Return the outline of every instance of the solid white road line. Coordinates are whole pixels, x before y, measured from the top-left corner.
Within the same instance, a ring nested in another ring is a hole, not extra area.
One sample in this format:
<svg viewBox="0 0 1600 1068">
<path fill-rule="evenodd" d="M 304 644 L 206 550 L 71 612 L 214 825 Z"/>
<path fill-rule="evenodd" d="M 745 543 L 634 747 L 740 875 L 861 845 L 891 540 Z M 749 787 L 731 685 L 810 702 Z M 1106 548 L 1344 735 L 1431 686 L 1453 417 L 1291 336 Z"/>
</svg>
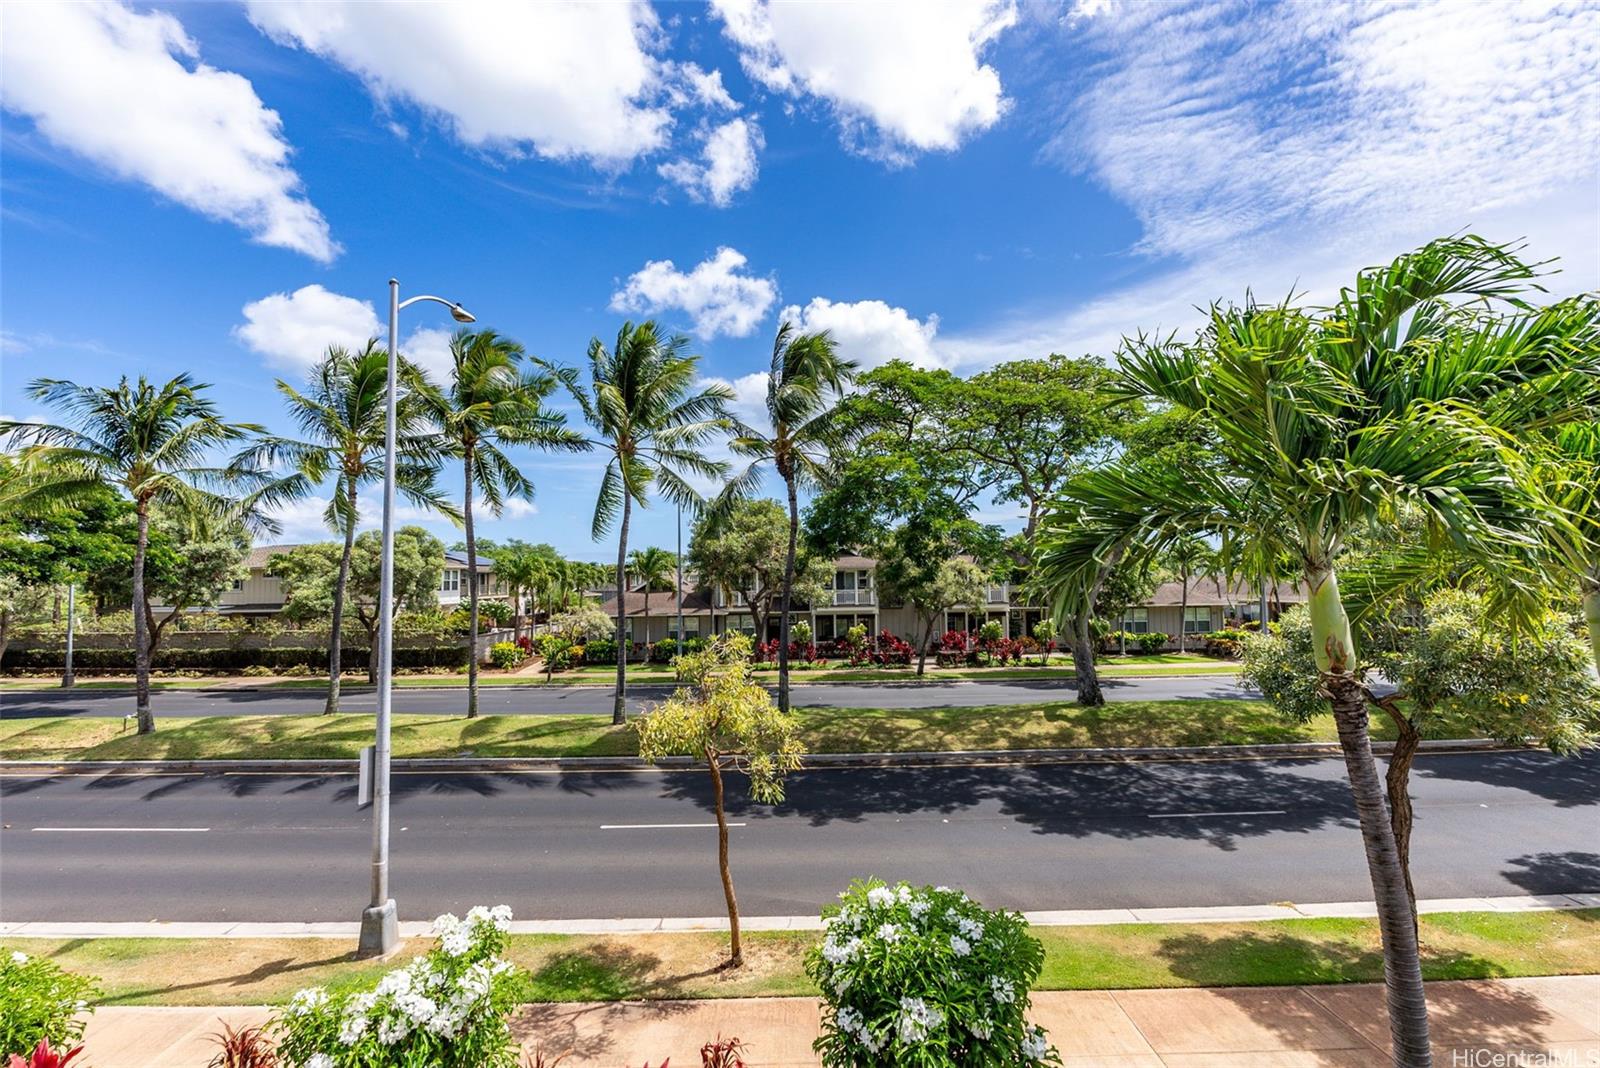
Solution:
<svg viewBox="0 0 1600 1068">
<path fill-rule="evenodd" d="M 1149 814 L 1149 818 L 1156 819 L 1179 818 L 1199 818 L 1268 815 L 1278 815 L 1287 814 L 1285 810 L 1247 810 L 1245 811 L 1210 812 L 1171 813 L 1161 814 Z"/>
<path fill-rule="evenodd" d="M 600 825 L 600 829 L 663 829 L 686 828 L 713 828 L 718 825 L 714 822 L 703 822 L 701 823 L 656 823 L 634 824 L 612 824 Z M 729 822 L 728 827 L 743 827 L 747 824 L 742 822 Z"/>
<path fill-rule="evenodd" d="M 200 833 L 209 831 L 210 827 L 58 827 L 42 826 L 31 828 L 35 832 L 84 833 Z"/>
</svg>

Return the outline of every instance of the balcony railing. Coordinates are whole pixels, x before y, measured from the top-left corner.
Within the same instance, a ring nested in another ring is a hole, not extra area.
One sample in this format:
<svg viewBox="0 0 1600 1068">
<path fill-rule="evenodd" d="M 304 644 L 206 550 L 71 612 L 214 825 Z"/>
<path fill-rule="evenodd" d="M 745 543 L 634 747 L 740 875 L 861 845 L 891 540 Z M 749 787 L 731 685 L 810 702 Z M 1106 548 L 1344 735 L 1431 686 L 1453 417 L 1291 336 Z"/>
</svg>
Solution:
<svg viewBox="0 0 1600 1068">
<path fill-rule="evenodd" d="M 870 606 L 875 604 L 874 590 L 869 589 L 842 589 L 832 591 L 832 605 L 837 606 Z"/>
</svg>

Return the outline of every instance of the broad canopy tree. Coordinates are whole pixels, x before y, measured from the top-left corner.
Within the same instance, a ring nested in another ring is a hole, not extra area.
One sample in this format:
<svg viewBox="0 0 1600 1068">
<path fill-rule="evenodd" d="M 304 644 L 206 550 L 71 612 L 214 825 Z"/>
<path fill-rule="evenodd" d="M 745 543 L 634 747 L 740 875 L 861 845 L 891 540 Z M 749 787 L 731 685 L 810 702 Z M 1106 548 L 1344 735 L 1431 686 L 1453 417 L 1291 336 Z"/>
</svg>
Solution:
<svg viewBox="0 0 1600 1068">
<path fill-rule="evenodd" d="M 1539 508 L 1512 430 L 1570 409 L 1574 369 L 1592 367 L 1597 301 L 1578 297 L 1535 310 L 1521 303 L 1537 272 L 1511 250 L 1468 236 L 1440 240 L 1380 268 L 1364 270 L 1331 308 L 1306 311 L 1292 305 L 1215 307 L 1195 342 L 1140 338 L 1124 344 L 1118 387 L 1126 396 L 1197 413 L 1214 433 L 1223 465 L 1190 469 L 1137 460 L 1073 478 L 1041 528 L 1040 573 L 1053 589 L 1058 618 L 1084 603 L 1092 576 L 1117 553 L 1155 556 L 1185 534 L 1217 535 L 1255 543 L 1261 558 L 1291 554 L 1307 590 L 1314 664 L 1334 715 L 1363 835 L 1382 936 L 1394 1060 L 1404 1066 L 1428 1066 L 1432 1061 L 1417 942 L 1402 867 L 1370 743 L 1360 655 L 1339 584 L 1340 558 L 1353 531 L 1409 503 L 1432 534 L 1470 557 L 1496 560 L 1500 583 L 1537 583 L 1512 551 L 1536 543 L 1535 528 L 1550 515 Z"/>
<path fill-rule="evenodd" d="M 765 639 L 771 614 L 780 609 L 787 565 L 788 517 L 783 506 L 771 499 L 739 500 L 722 509 L 700 516 L 691 532 L 688 564 L 704 585 L 741 594 L 751 614 L 757 641 Z M 812 604 L 821 603 L 832 575 L 831 560 L 802 550 L 794 569 L 790 595 L 797 601 Z"/>
</svg>

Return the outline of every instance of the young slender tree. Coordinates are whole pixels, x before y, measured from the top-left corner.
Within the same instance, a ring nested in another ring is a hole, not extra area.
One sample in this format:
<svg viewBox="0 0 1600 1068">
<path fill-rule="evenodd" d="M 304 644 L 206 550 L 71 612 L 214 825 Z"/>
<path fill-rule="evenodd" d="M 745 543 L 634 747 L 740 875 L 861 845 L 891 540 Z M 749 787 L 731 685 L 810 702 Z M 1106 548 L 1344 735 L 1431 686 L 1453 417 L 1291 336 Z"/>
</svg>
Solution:
<svg viewBox="0 0 1600 1068">
<path fill-rule="evenodd" d="M 351 557 L 359 523 L 359 496 L 364 487 L 383 480 L 386 441 L 387 352 L 372 339 L 356 353 L 336 345 L 329 347 L 299 388 L 279 378 L 276 387 L 300 436 L 262 436 L 238 456 L 236 464 L 288 465 L 313 485 L 323 485 L 332 477 L 332 491 L 323 517 L 329 528 L 342 535 L 343 545 L 329 620 L 329 683 L 324 714 L 339 712 L 343 649 L 343 622 L 346 617 Z M 396 487 L 409 501 L 453 518 L 459 515 L 434 485 L 439 468 L 437 439 L 426 429 L 420 399 L 411 387 L 396 400 L 397 438 Z M 415 387 L 419 373 L 409 362 L 401 361 L 402 380 Z"/>
<path fill-rule="evenodd" d="M 745 426 L 731 444 L 735 453 L 749 457 L 752 462 L 728 487 L 727 498 L 753 493 L 759 486 L 769 462 L 784 482 L 788 509 L 788 533 L 783 579 L 779 599 L 778 706 L 786 712 L 789 708 L 790 671 L 789 666 L 790 629 L 800 517 L 798 501 L 799 490 L 831 484 L 836 469 L 829 459 L 848 439 L 842 421 L 835 418 L 835 404 L 854 375 L 856 364 L 839 356 L 828 332 L 796 334 L 791 323 L 784 321 L 775 338 L 768 374 L 765 407 L 771 432 Z"/>
<path fill-rule="evenodd" d="M 1208 534 L 1251 542 L 1260 560 L 1291 553 L 1307 591 L 1315 667 L 1334 716 L 1358 815 L 1382 934 L 1393 1057 L 1404 1068 L 1431 1065 L 1425 998 L 1405 879 L 1371 748 L 1361 662 L 1339 583 L 1340 557 L 1352 533 L 1409 503 L 1432 534 L 1464 554 L 1498 561 L 1501 584 L 1538 583 L 1543 576 L 1520 574 L 1516 552 L 1537 542 L 1535 531 L 1547 517 L 1530 490 L 1528 468 L 1507 428 L 1558 414 L 1572 368 L 1593 357 L 1587 349 L 1600 304 L 1587 297 L 1534 311 L 1519 302 L 1538 272 L 1509 249 L 1469 236 L 1438 240 L 1383 267 L 1364 270 L 1331 309 L 1306 311 L 1290 306 L 1214 307 L 1197 342 L 1131 340 L 1121 354 L 1122 393 L 1198 414 L 1215 435 L 1223 464 L 1195 469 L 1145 460 L 1122 464 L 1071 479 L 1043 532 L 1039 576 L 1053 587 L 1058 614 L 1083 603 L 1089 579 L 1113 553 L 1156 556 L 1183 535 Z M 1512 301 L 1509 311 L 1486 311 L 1494 301 Z"/>
<path fill-rule="evenodd" d="M 466 548 L 472 652 L 468 660 L 468 719 L 478 715 L 478 697 L 480 589 L 474 521 L 474 497 L 479 493 L 492 515 L 500 516 L 508 497 L 532 501 L 535 487 L 503 449 L 512 446 L 575 451 L 590 447 L 582 436 L 565 427 L 565 417 L 543 403 L 558 386 L 558 376 L 545 370 L 523 367 L 523 346 L 493 330 L 459 330 L 452 336 L 449 378 L 441 387 L 428 383 L 419 391 L 426 414 L 439 430 L 449 456 L 461 462 L 463 474 L 463 518 Z"/>
<path fill-rule="evenodd" d="M 800 767 L 802 751 L 794 718 L 776 707 L 768 691 L 752 677 L 750 640 L 739 633 L 719 635 L 705 650 L 680 656 L 677 669 L 685 684 L 673 696 L 636 721 L 641 756 L 652 762 L 666 755 L 686 755 L 704 762 L 710 774 L 718 833 L 718 863 L 730 925 L 730 969 L 743 965 L 739 912 L 730 870 L 724 780 L 725 771 L 742 771 L 750 780 L 752 797 L 760 803 L 775 804 L 784 800 L 784 776 Z"/>
<path fill-rule="evenodd" d="M 630 553 L 628 569 L 634 580 L 642 583 L 644 596 L 644 617 L 645 639 L 648 643 L 650 596 L 652 589 L 668 585 L 673 579 L 677 561 L 673 553 L 654 546 Z"/>
<path fill-rule="evenodd" d="M 726 407 L 733 395 L 728 387 L 717 383 L 696 389 L 698 357 L 686 354 L 688 339 L 678 334 L 663 338 L 654 322 L 624 323 L 609 350 L 599 338 L 592 339 L 588 353 L 589 382 L 581 387 L 572 374 L 563 375 L 594 434 L 589 444 L 608 454 L 592 520 L 591 535 L 597 540 L 615 525 L 618 531 L 616 640 L 618 661 L 613 718 L 618 725 L 626 721 L 626 655 L 625 581 L 629 525 L 633 506 L 647 507 L 652 488 L 690 510 L 698 508 L 702 499 L 687 479 L 722 480 L 727 476 L 727 464 L 706 458 L 700 447 L 734 426 Z"/>
<path fill-rule="evenodd" d="M 1200 538 L 1191 536 L 1176 540 L 1166 553 L 1166 562 L 1177 576 L 1181 587 L 1181 597 L 1180 622 L 1178 630 L 1178 653 L 1185 654 L 1188 620 L 1187 613 L 1191 578 L 1204 568 L 1211 553 L 1210 547 Z"/>
<path fill-rule="evenodd" d="M 132 568 L 132 609 L 134 622 L 137 732 L 153 733 L 149 680 L 151 654 L 145 573 L 152 509 L 158 506 L 221 516 L 233 511 L 260 529 L 275 529 L 260 510 L 305 491 L 299 480 L 274 480 L 257 468 L 241 464 L 227 469 L 210 465 L 211 454 L 262 430 L 258 425 L 226 422 L 206 393 L 207 387 L 184 373 L 159 386 L 142 377 L 131 383 L 125 376 L 113 387 L 82 386 L 66 380 L 43 378 L 32 381 L 27 395 L 61 412 L 62 424 L 0 422 L 0 437 L 23 447 L 18 463 L 22 473 L 12 505 L 23 509 L 53 503 L 69 504 L 109 485 L 134 503 L 137 521 Z"/>
</svg>

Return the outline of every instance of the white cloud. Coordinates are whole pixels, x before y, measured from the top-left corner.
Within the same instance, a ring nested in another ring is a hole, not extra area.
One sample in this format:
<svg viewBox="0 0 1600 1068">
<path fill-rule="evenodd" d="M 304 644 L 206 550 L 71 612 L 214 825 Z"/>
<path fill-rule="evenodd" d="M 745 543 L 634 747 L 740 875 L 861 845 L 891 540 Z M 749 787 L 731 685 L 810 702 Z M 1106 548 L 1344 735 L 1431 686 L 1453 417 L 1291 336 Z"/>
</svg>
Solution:
<svg viewBox="0 0 1600 1068">
<path fill-rule="evenodd" d="M 743 271 L 748 259 L 735 249 L 721 246 L 714 255 L 687 272 L 679 271 L 672 260 L 649 261 L 611 296 L 610 307 L 613 311 L 650 314 L 665 310 L 680 310 L 690 315 L 693 333 L 706 340 L 721 335 L 741 337 L 750 335 L 777 299 L 776 284 L 769 278 L 751 276 Z"/>
<path fill-rule="evenodd" d="M 680 159 L 658 166 L 658 173 L 687 190 L 693 199 L 723 207 L 730 205 L 735 194 L 754 186 L 759 169 L 758 156 L 765 143 L 759 127 L 753 120 L 739 117 L 706 131 L 700 160 Z"/>
<path fill-rule="evenodd" d="M 303 373 L 321 358 L 329 347 L 339 346 L 351 351 L 359 350 L 374 336 L 385 344 L 388 334 L 371 303 L 329 291 L 318 283 L 287 293 L 276 293 L 245 305 L 242 312 L 246 321 L 233 329 L 234 336 L 273 366 L 292 373 Z M 449 328 L 419 327 L 401 341 L 400 352 L 439 381 L 447 376 L 452 366 L 449 345 L 452 332 Z"/>
<path fill-rule="evenodd" d="M 272 544 L 295 544 L 333 540 L 334 534 L 324 520 L 329 498 L 325 489 L 312 496 L 285 503 L 269 510 L 269 515 L 280 524 L 280 532 L 270 538 Z M 397 499 L 395 509 L 396 525 L 415 524 L 431 528 L 448 542 L 453 539 L 449 532 L 455 529 L 454 524 L 437 512 Z M 357 501 L 357 531 L 381 529 L 382 487 L 375 485 L 363 490 Z"/>
<path fill-rule="evenodd" d="M 247 78 L 206 65 L 178 19 L 164 12 L 137 13 L 115 2 L 89 3 L 19 3 L 7 5 L 0 42 L 1 92 L 5 109 L 31 118 L 44 138 L 127 179 L 143 182 L 163 195 L 210 218 L 237 224 L 261 244 L 291 249 L 326 263 L 340 252 L 320 212 L 303 196 L 301 179 L 289 164 L 290 151 L 278 113 L 265 107 Z"/>
<path fill-rule="evenodd" d="M 771 3 L 766 0 L 713 0 L 728 35 L 739 48 L 745 72 L 771 90 L 793 96 L 812 95 L 830 104 L 841 125 L 845 143 L 854 149 L 892 163 L 906 163 L 916 151 L 953 150 L 969 136 L 994 126 L 1009 106 L 997 71 L 980 60 L 984 50 L 1019 18 L 1011 0 L 948 0 L 938 3 L 871 3 L 853 4 Z"/>
<path fill-rule="evenodd" d="M 904 309 L 878 300 L 838 302 L 817 296 L 803 307 L 787 306 L 780 312 L 780 320 L 790 321 L 799 332 L 829 331 L 841 356 L 856 361 L 864 371 L 895 359 L 903 359 L 916 366 L 928 368 L 942 366 L 947 362 L 935 343 L 939 322 L 938 315 L 930 315 L 924 320 L 917 319 Z"/>
<path fill-rule="evenodd" d="M 722 110 L 738 110 L 738 105 L 725 88 L 720 70 L 714 69 L 707 72 L 691 61 L 676 65 L 675 73 L 682 86 L 681 92 L 686 94 L 684 101 L 691 98 L 707 108 Z"/>
<path fill-rule="evenodd" d="M 1591 4 L 1475 3 L 1468 18 L 1449 5 L 1233 5 L 1122 5 L 1080 26 L 1089 45 L 1104 56 L 1084 91 L 1060 110 L 1073 117 L 1052 146 L 1054 155 L 1097 180 L 1135 211 L 1144 225 L 1146 250 L 1188 256 L 1212 255 L 1219 247 L 1293 226 L 1312 244 L 1349 227 L 1380 231 L 1425 222 L 1450 232 L 1501 206 L 1528 201 L 1596 175 L 1600 152 L 1600 10 Z"/>
<path fill-rule="evenodd" d="M 583 158 L 605 165 L 622 165 L 665 144 L 672 118 L 664 104 L 666 66 L 649 52 L 659 31 L 653 9 L 645 2 L 578 4 L 481 2 L 379 4 L 344 0 L 249 0 L 250 21 L 276 41 L 314 52 L 357 74 L 381 103 L 404 99 L 445 120 L 463 144 L 558 159 Z M 715 99 L 713 86 L 703 90 Z"/>
<path fill-rule="evenodd" d="M 288 371 L 304 371 L 318 361 L 330 346 L 339 346 L 354 351 L 382 333 L 378 316 L 370 303 L 331 292 L 319 284 L 311 284 L 290 293 L 276 293 L 245 305 L 242 311 L 246 321 L 234 328 L 233 334 L 249 348 L 266 358 L 269 364 Z"/>
</svg>

